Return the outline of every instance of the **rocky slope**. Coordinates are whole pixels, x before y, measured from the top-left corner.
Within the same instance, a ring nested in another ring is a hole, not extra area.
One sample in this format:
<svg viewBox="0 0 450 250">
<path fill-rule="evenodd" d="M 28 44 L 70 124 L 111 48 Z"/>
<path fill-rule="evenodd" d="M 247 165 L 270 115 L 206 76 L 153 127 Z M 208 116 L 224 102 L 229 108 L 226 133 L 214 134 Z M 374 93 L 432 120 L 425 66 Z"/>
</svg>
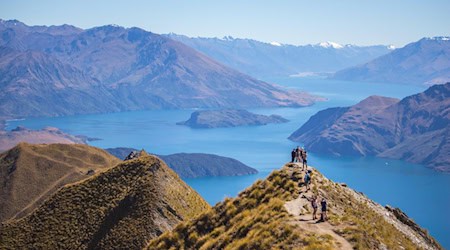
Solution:
<svg viewBox="0 0 450 250">
<path fill-rule="evenodd" d="M 120 161 L 103 150 L 85 145 L 73 144 L 65 144 L 33 145 L 25 143 L 21 143 L 11 149 L 0 154 L 0 184 L 2 188 L 0 190 L 0 221 L 4 221 L 11 218 L 15 219 L 23 217 L 42 204 L 44 200 L 51 196 L 61 187 L 67 184 L 72 183 L 89 178 L 92 174 L 104 171 L 119 163 Z"/>
<path fill-rule="evenodd" d="M 212 154 L 194 153 L 176 153 L 178 154 L 164 155 L 158 155 L 164 162 L 182 178 L 194 178 L 212 176 L 236 176 L 254 174 L 259 172 L 255 169 L 250 167 L 235 159 Z M 131 148 L 107 148 L 106 151 L 120 159 L 125 159 L 131 152 L 139 150 Z"/>
<path fill-rule="evenodd" d="M 211 128 L 228 127 L 247 126 L 251 126 L 266 125 L 270 123 L 283 123 L 289 121 L 280 116 L 276 115 L 271 115 L 269 116 L 257 114 L 252 113 L 246 110 L 224 109 L 226 110 L 210 110 L 196 111 L 192 113 L 190 118 L 186 121 L 177 123 L 177 125 L 184 125 L 188 126 L 192 128 Z"/>
<path fill-rule="evenodd" d="M 382 82 L 400 83 L 409 84 L 429 84 L 444 83 L 450 81 L 450 37 L 435 37 L 433 38 L 424 38 L 416 42 L 409 44 L 402 48 L 397 49 L 386 55 L 377 58 L 364 64 L 346 69 L 336 72 L 333 78 L 335 79 L 357 81 Z"/>
<path fill-rule="evenodd" d="M 450 171 L 450 139 L 449 135 L 450 131 L 450 82 L 442 85 L 436 85 L 421 93 L 407 97 L 401 100 L 390 98 L 375 96 L 370 97 L 351 107 L 341 108 L 333 108 L 322 111 L 313 116 L 299 129 L 292 134 L 289 139 L 303 143 L 310 151 L 340 155 L 354 155 L 359 156 L 370 155 L 405 160 L 410 162 L 423 164 L 441 171 Z"/>
<path fill-rule="evenodd" d="M 194 219 L 179 225 L 171 232 L 167 232 L 150 242 L 147 249 L 268 249 L 443 249 L 433 238 L 399 210 L 387 209 L 372 201 L 363 195 L 345 186 L 333 182 L 325 178 L 317 171 L 313 170 L 311 188 L 308 192 L 302 180 L 304 174 L 296 164 L 289 164 L 280 170 L 272 173 L 267 179 L 258 181 L 238 195 L 238 197 L 225 200 Z M 328 222 L 317 222 L 311 219 L 311 207 L 308 198 L 314 195 L 327 199 L 328 207 Z"/>
<path fill-rule="evenodd" d="M 312 74 L 312 72 L 333 72 L 369 61 L 377 57 L 388 53 L 391 51 L 388 46 L 371 46 L 363 47 L 351 45 L 340 45 L 328 42 L 315 45 L 309 45 L 297 46 L 285 44 L 273 43 L 266 43 L 249 39 L 242 39 L 229 37 L 219 38 L 203 38 L 199 37 L 195 38 L 174 34 L 167 34 L 165 36 L 183 43 L 230 67 L 237 69 L 243 72 L 256 77 L 267 77 L 295 75 L 300 73 L 307 74 Z"/>
<path fill-rule="evenodd" d="M 295 93 L 271 84 L 257 80 L 223 65 L 183 44 L 162 36 L 136 28 L 126 28 L 110 25 L 83 30 L 70 26 L 28 26 L 16 20 L 8 21 L 0 20 L 0 73 L 3 77 L 0 81 L 0 116 L 10 117 L 54 115 L 66 115 L 80 113 L 112 112 L 126 110 L 165 108 L 258 107 L 287 106 L 301 106 L 310 105 L 317 99 L 305 93 Z"/>
<path fill-rule="evenodd" d="M 57 128 L 49 127 L 39 130 L 32 130 L 22 127 L 18 127 L 10 131 L 6 131 L 0 130 L 0 152 L 2 152 L 12 148 L 18 144 L 18 143 L 23 142 L 34 144 L 43 144 L 41 143 L 49 144 L 53 143 L 72 144 L 85 144 L 88 138 L 83 136 L 76 136 L 65 133 L 58 129 Z"/>
<path fill-rule="evenodd" d="M 11 221 L 2 224 L 0 228 L 0 248 L 7 249 L 141 249 L 153 238 L 172 228 L 181 221 L 191 218 L 208 209 L 209 205 L 158 158 L 144 154 L 138 158 L 123 162 L 105 172 L 93 176 L 86 180 L 63 187 L 31 214 L 19 220 Z"/>
</svg>

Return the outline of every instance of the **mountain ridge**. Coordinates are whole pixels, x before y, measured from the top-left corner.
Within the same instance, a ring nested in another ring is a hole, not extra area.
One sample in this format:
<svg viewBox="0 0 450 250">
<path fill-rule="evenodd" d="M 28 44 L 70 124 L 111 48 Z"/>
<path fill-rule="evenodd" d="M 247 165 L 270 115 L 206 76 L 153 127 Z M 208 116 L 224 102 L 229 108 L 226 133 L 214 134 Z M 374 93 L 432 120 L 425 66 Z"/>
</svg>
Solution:
<svg viewBox="0 0 450 250">
<path fill-rule="evenodd" d="M 423 38 L 418 41 L 408 44 L 402 48 L 397 49 L 386 55 L 378 57 L 373 60 L 361 65 L 344 69 L 335 73 L 331 78 L 335 79 L 355 81 L 384 82 L 410 84 L 422 84 L 431 85 L 439 83 L 445 83 L 450 81 L 450 41 L 449 37 L 436 37 L 432 38 Z"/>
<path fill-rule="evenodd" d="M 43 248 L 112 249 L 138 249 L 144 247 L 148 241 L 165 231 L 174 227 L 178 222 L 192 217 L 208 209 L 209 205 L 192 189 L 185 183 L 159 159 L 144 153 L 138 158 L 123 162 L 105 172 L 99 174 L 80 182 L 64 186 L 32 213 L 20 220 L 3 223 L 0 227 L 0 248 Z"/>
<path fill-rule="evenodd" d="M 168 108 L 197 108 L 242 107 L 307 106 L 321 99 L 308 94 L 288 90 L 278 86 L 258 80 L 221 64 L 181 43 L 136 27 L 130 28 L 108 25 L 84 30 L 76 29 L 71 26 L 55 26 L 51 28 L 43 26 L 27 26 L 21 22 L 0 22 L 0 43 L 2 58 L 0 69 L 3 73 L 1 93 L 9 93 L 0 96 L 1 117 L 48 116 L 69 115 L 83 113 L 94 113 L 115 112 L 129 110 Z M 9 58 L 23 58 L 20 60 L 6 60 Z M 33 55 L 28 59 L 25 55 Z M 11 91 L 18 88 L 19 92 Z"/>
<path fill-rule="evenodd" d="M 270 43 L 262 42 L 251 39 L 245 39 L 229 37 L 219 38 L 191 37 L 171 33 L 164 35 L 170 38 L 184 43 L 189 46 L 207 55 L 224 64 L 242 71 L 250 75 L 260 78 L 278 76 L 288 76 L 308 72 L 319 72 L 321 73 L 332 72 L 355 65 L 366 62 L 390 51 L 389 47 L 380 45 L 376 46 L 355 46 L 351 45 L 339 46 L 335 43 L 325 43 L 313 45 L 296 45 L 282 44 L 274 42 Z"/>
<path fill-rule="evenodd" d="M 304 143 L 309 150 L 317 152 L 339 155 L 352 155 L 356 156 L 375 155 L 382 157 L 405 160 L 410 162 L 422 164 L 440 171 L 450 171 L 450 162 L 448 161 L 449 147 L 450 95 L 450 83 L 435 85 L 421 93 L 406 97 L 401 100 L 384 97 L 370 97 L 351 107 L 333 108 L 321 111 L 314 115 L 300 128 L 289 136 L 291 140 Z"/>
</svg>

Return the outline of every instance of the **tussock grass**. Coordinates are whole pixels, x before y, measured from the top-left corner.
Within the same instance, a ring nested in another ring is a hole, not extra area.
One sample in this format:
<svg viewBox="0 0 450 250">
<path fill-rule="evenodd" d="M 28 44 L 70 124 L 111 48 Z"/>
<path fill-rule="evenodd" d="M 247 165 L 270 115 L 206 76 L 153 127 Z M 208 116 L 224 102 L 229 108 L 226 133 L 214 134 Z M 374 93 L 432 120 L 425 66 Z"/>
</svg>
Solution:
<svg viewBox="0 0 450 250">
<path fill-rule="evenodd" d="M 0 221 L 4 221 L 12 218 L 20 218 L 28 214 L 40 205 L 45 199 L 49 197 L 65 184 L 72 183 L 89 178 L 95 173 L 99 173 L 118 164 L 121 161 L 103 150 L 85 145 L 71 144 L 48 144 L 34 145 L 25 143 L 21 143 L 12 149 L 0 154 L 0 183 L 2 183 L 0 190 Z M 93 174 L 87 174 L 89 170 Z"/>
<path fill-rule="evenodd" d="M 276 249 L 295 249 L 309 246 L 326 247 L 331 246 L 331 239 L 322 239 L 322 241 L 312 241 L 310 237 L 316 237 L 315 235 L 302 232 L 295 226 L 288 222 L 292 218 L 283 207 L 286 201 L 294 198 L 298 192 L 298 182 L 292 180 L 296 178 L 284 170 L 275 171 L 265 180 L 259 180 L 250 187 L 239 194 L 237 198 L 231 199 L 229 198 L 218 204 L 211 210 L 190 221 L 178 225 L 173 231 L 165 233 L 149 243 L 148 249 Z"/>
<path fill-rule="evenodd" d="M 149 240 L 172 228 L 181 221 L 199 214 L 204 211 L 209 209 L 209 205 L 158 158 L 148 155 L 144 155 L 139 158 L 124 162 L 109 170 L 84 181 L 64 187 L 31 214 L 20 220 L 3 224 L 0 229 L 0 249 L 104 249 L 140 249 L 146 245 Z"/>
</svg>

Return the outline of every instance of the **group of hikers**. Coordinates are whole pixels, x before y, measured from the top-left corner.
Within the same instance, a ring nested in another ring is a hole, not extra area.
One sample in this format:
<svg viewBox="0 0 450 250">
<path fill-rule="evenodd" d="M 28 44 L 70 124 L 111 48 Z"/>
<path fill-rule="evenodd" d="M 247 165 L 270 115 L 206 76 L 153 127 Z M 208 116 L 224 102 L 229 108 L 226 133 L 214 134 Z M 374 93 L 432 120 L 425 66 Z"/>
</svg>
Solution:
<svg viewBox="0 0 450 250">
<path fill-rule="evenodd" d="M 307 153 L 305 149 L 302 147 L 301 149 L 298 145 L 296 149 L 295 147 L 291 152 L 291 163 L 297 162 L 301 162 L 302 163 L 303 171 L 306 167 L 307 169 Z"/>
<path fill-rule="evenodd" d="M 307 163 L 307 154 L 306 150 L 302 147 L 297 146 L 297 148 L 294 148 L 291 153 L 291 163 L 296 163 L 294 162 L 302 163 L 302 171 L 306 172 L 303 179 L 306 188 L 305 193 L 310 189 L 311 179 L 311 175 L 312 171 L 308 170 Z M 313 195 L 312 197 L 303 196 L 303 198 L 307 199 L 310 203 L 313 209 L 313 220 L 317 219 L 318 201 L 319 199 L 317 195 Z M 325 197 L 320 200 L 321 209 L 320 220 L 317 222 L 323 222 L 327 220 L 327 201 Z"/>
</svg>

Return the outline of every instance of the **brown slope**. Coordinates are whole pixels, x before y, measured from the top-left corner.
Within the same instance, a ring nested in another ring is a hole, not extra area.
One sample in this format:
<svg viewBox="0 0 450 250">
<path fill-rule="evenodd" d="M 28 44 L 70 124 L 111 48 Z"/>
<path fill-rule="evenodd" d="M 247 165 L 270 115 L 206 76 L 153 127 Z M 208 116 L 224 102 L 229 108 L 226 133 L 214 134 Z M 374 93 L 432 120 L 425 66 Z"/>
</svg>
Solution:
<svg viewBox="0 0 450 250">
<path fill-rule="evenodd" d="M 0 184 L 2 188 L 0 190 L 0 221 L 4 221 L 12 218 L 21 218 L 43 203 L 44 200 L 52 195 L 61 187 L 66 184 L 71 183 L 88 178 L 94 172 L 98 172 L 103 171 L 111 167 L 120 162 L 120 160 L 108 154 L 106 151 L 85 145 L 75 144 L 65 144 L 33 145 L 25 143 L 20 143 L 15 147 L 1 154 L 0 155 Z"/>
<path fill-rule="evenodd" d="M 139 249 L 146 245 L 149 240 L 172 228 L 181 221 L 192 217 L 208 209 L 209 205 L 158 158 L 145 154 L 138 158 L 121 163 L 105 172 L 84 181 L 66 186 L 61 189 L 30 215 L 18 221 L 13 221 L 2 225 L 0 229 L 0 248 L 12 248 L 16 249 L 25 248 L 33 249 L 37 248 L 50 249 Z"/>
<path fill-rule="evenodd" d="M 114 98 L 110 92 L 95 79 L 70 64 L 64 63 L 48 53 L 37 51 L 20 51 L 11 49 L 7 47 L 0 47 L 0 76 L 0 115 L 12 117 L 35 116 L 45 116 L 68 115 L 80 113 L 96 113 L 108 111 L 119 111 L 121 106 Z"/>
<path fill-rule="evenodd" d="M 450 120 L 450 83 L 436 85 L 421 93 L 407 97 L 399 101 L 395 99 L 383 97 L 369 97 L 358 104 L 347 108 L 336 108 L 322 111 L 311 117 L 309 121 L 291 135 L 289 139 L 304 143 L 307 148 L 312 151 L 340 155 L 354 155 L 358 156 L 373 155 L 390 158 L 406 160 L 415 163 L 423 164 L 433 168 L 445 171 L 450 171 L 450 160 L 448 156 L 450 152 L 449 126 Z"/>
</svg>

